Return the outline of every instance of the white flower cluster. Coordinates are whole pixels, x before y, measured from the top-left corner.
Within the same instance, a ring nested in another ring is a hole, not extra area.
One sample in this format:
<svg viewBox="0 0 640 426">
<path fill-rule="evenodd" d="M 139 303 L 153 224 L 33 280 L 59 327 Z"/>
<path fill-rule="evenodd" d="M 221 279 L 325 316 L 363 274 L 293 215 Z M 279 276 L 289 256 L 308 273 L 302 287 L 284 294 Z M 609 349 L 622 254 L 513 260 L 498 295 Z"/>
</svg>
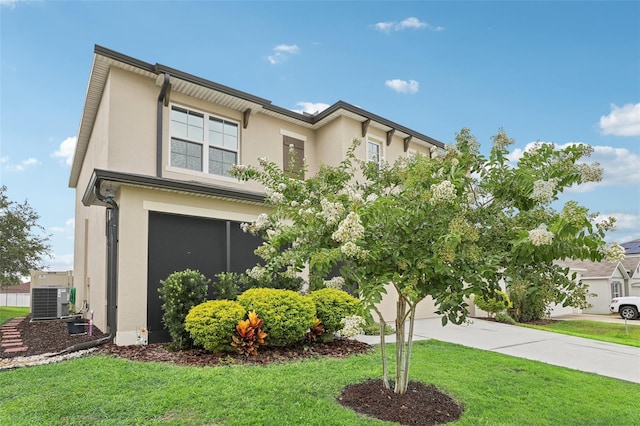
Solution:
<svg viewBox="0 0 640 426">
<path fill-rule="evenodd" d="M 337 224 L 344 211 L 344 208 L 342 204 L 338 202 L 331 202 L 325 198 L 323 198 L 320 203 L 321 205 L 322 211 L 317 214 L 317 216 L 325 219 L 327 225 L 332 225 Z"/>
<path fill-rule="evenodd" d="M 278 191 L 274 191 L 273 189 L 269 188 L 267 188 L 265 192 L 268 199 L 275 204 L 283 202 L 285 198 L 283 194 L 282 193 Z M 285 184 L 281 184 L 279 185 L 283 185 Z M 285 187 L 286 189 L 286 184 Z"/>
<path fill-rule="evenodd" d="M 600 249 L 600 250 L 604 257 L 604 260 L 611 262 L 620 261 L 624 259 L 626 250 L 616 242 L 608 245 Z"/>
<path fill-rule="evenodd" d="M 341 323 L 343 324 L 343 328 L 336 333 L 338 336 L 347 337 L 351 337 L 351 338 L 364 333 L 363 327 L 366 323 L 364 318 L 356 315 L 351 315 L 353 316 L 348 316 L 341 319 Z"/>
<path fill-rule="evenodd" d="M 346 255 L 347 257 L 364 259 L 369 253 L 369 251 L 362 248 L 353 242 L 349 241 L 345 243 L 340 247 L 342 253 Z"/>
<path fill-rule="evenodd" d="M 249 166 L 245 165 L 233 165 L 231 171 L 232 175 L 241 176 L 242 176 L 250 169 Z"/>
<path fill-rule="evenodd" d="M 239 227 L 246 233 L 250 233 L 255 235 L 270 225 L 269 219 L 267 214 L 263 213 L 258 216 L 256 220 L 251 223 L 242 223 Z"/>
<path fill-rule="evenodd" d="M 366 198 L 366 202 L 368 203 L 376 201 L 378 199 L 378 195 L 374 193 L 370 193 Z"/>
<path fill-rule="evenodd" d="M 382 190 L 382 195 L 386 196 L 393 195 L 399 195 L 402 191 L 402 187 L 399 185 L 395 185 L 393 186 L 387 187 Z"/>
<path fill-rule="evenodd" d="M 581 173 L 581 178 L 583 182 L 597 182 L 602 181 L 603 169 L 598 162 L 595 162 L 591 164 L 581 163 L 576 165 L 577 170 Z"/>
<path fill-rule="evenodd" d="M 363 237 L 364 233 L 364 228 L 361 223 L 360 218 L 358 214 L 354 212 L 350 212 L 347 216 L 339 225 L 337 230 L 332 234 L 332 238 L 336 241 L 341 242 L 352 242 L 357 240 Z"/>
<path fill-rule="evenodd" d="M 351 186 L 343 188 L 337 192 L 338 195 L 347 195 L 348 199 L 353 202 L 358 203 L 362 203 L 364 199 L 361 191 L 357 190 Z"/>
<path fill-rule="evenodd" d="M 255 254 L 263 259 L 268 259 L 271 255 L 275 255 L 278 251 L 274 247 L 266 242 L 264 242 L 264 243 L 255 249 L 254 252 Z"/>
<path fill-rule="evenodd" d="M 246 274 L 250 277 L 256 280 L 261 280 L 264 276 L 266 272 L 266 268 L 265 268 L 261 266 L 257 265 L 252 268 L 253 269 L 248 269 L 246 270 Z"/>
<path fill-rule="evenodd" d="M 309 219 L 315 216 L 315 212 L 313 208 L 310 207 L 305 209 L 303 208 L 299 209 L 298 211 L 298 215 L 305 218 Z"/>
<path fill-rule="evenodd" d="M 580 206 L 574 201 L 570 199 L 565 205 L 561 213 L 561 217 L 567 222 L 577 227 L 582 227 L 583 223 L 588 212 L 587 208 Z"/>
<path fill-rule="evenodd" d="M 557 180 L 554 178 L 547 181 L 541 180 L 534 181 L 532 194 L 528 197 L 541 203 L 546 203 L 551 200 L 554 195 L 557 183 Z"/>
<path fill-rule="evenodd" d="M 552 243 L 553 238 L 554 234 L 546 229 L 546 225 L 542 224 L 535 229 L 528 231 L 528 237 L 531 242 L 534 246 L 548 245 Z"/>
<path fill-rule="evenodd" d="M 325 287 L 330 288 L 341 290 L 343 287 L 345 283 L 345 279 L 344 278 L 340 276 L 335 276 L 337 277 L 334 277 L 329 280 L 325 280 L 324 283 Z"/>
<path fill-rule="evenodd" d="M 445 180 L 440 183 L 431 187 L 432 194 L 430 202 L 432 205 L 440 203 L 447 203 L 451 202 L 455 200 L 456 194 L 456 188 L 449 180 Z"/>
</svg>

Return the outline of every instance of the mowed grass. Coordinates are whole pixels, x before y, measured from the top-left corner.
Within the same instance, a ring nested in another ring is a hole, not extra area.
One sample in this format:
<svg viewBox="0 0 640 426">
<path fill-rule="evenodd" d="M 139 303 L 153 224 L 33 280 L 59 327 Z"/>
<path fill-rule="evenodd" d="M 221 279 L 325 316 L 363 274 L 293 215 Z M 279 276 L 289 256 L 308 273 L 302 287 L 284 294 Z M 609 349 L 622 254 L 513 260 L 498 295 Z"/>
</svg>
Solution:
<svg viewBox="0 0 640 426">
<path fill-rule="evenodd" d="M 20 307 L 0 306 L 0 326 L 6 322 L 15 317 L 20 317 L 28 315 L 30 311 L 30 307 Z"/>
<path fill-rule="evenodd" d="M 381 377 L 380 354 L 377 350 L 369 354 L 340 359 L 328 358 L 265 366 L 188 367 L 157 363 L 136 362 L 105 356 L 90 356 L 60 363 L 0 372 L 0 425 L 203 425 L 372 425 L 388 423 L 362 417 L 343 407 L 336 400 L 345 385 Z M 434 384 L 464 405 L 466 411 L 456 425 L 616 425 L 637 423 L 637 404 L 640 399 L 640 385 L 632 383 L 447 343 L 432 340 L 415 342 L 410 379 Z"/>
<path fill-rule="evenodd" d="M 527 327 L 554 332 L 603 341 L 637 347 L 640 347 L 640 325 L 630 322 L 626 327 L 624 323 L 613 323 L 583 320 L 566 320 L 564 321 L 555 321 L 546 325 L 531 325 L 525 324 Z"/>
</svg>

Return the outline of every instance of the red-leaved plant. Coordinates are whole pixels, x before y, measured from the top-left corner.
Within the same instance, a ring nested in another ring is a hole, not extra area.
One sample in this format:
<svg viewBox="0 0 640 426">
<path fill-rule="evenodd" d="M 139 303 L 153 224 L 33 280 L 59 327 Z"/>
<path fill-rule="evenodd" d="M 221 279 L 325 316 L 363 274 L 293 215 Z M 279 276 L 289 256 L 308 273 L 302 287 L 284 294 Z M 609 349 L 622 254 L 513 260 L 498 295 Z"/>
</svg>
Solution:
<svg viewBox="0 0 640 426">
<path fill-rule="evenodd" d="M 247 319 L 239 321 L 236 327 L 236 333 L 232 337 L 232 345 L 237 349 L 239 353 L 247 356 L 257 356 L 258 345 L 266 345 L 265 340 L 268 334 L 262 331 L 263 322 L 255 312 L 250 312 Z"/>
<path fill-rule="evenodd" d="M 315 318 L 313 323 L 306 334 L 306 338 L 310 343 L 314 342 L 319 339 L 324 332 L 325 331 L 324 326 L 321 320 L 317 318 Z"/>
</svg>

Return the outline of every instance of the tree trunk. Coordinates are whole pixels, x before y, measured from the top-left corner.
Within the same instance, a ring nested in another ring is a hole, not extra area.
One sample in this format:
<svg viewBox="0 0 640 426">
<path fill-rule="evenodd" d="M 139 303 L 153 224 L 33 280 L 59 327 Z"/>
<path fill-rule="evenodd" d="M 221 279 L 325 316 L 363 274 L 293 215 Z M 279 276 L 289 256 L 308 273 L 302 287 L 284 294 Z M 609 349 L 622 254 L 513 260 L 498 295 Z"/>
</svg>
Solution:
<svg viewBox="0 0 640 426">
<path fill-rule="evenodd" d="M 406 300 L 401 296 L 400 296 L 397 303 L 396 322 L 396 368 L 394 393 L 398 394 L 402 394 L 406 393 L 407 385 L 404 381 L 407 376 L 405 373 L 406 366 L 405 357 L 405 340 Z"/>
</svg>

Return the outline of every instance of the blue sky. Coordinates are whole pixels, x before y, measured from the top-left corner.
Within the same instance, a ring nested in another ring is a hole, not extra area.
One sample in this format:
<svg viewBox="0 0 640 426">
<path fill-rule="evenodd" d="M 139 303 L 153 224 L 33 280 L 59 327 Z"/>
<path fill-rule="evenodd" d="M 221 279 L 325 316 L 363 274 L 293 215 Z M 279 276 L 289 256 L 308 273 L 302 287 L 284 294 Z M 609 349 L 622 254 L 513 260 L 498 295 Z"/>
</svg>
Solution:
<svg viewBox="0 0 640 426">
<path fill-rule="evenodd" d="M 591 160 L 600 162 L 605 170 L 603 182 L 564 194 L 563 200 L 574 199 L 596 212 L 618 217 L 618 229 L 606 238 L 622 242 L 640 237 L 640 2 L 585 2 L 463 1 L 441 2 L 311 2 L 193 2 L 0 1 L 0 184 L 7 186 L 10 200 L 27 201 L 41 214 L 41 223 L 51 235 L 53 257 L 45 262 L 53 271 L 73 268 L 74 191 L 68 187 L 71 158 L 81 116 L 95 43 L 147 62 L 160 63 L 268 99 L 276 105 L 289 109 L 315 111 L 341 99 L 442 141 L 451 143 L 459 129 L 467 126 L 487 150 L 492 136 L 502 126 L 517 142 L 514 158 L 530 143 L 538 141 L 558 143 L 583 142 L 596 147 Z"/>
</svg>

